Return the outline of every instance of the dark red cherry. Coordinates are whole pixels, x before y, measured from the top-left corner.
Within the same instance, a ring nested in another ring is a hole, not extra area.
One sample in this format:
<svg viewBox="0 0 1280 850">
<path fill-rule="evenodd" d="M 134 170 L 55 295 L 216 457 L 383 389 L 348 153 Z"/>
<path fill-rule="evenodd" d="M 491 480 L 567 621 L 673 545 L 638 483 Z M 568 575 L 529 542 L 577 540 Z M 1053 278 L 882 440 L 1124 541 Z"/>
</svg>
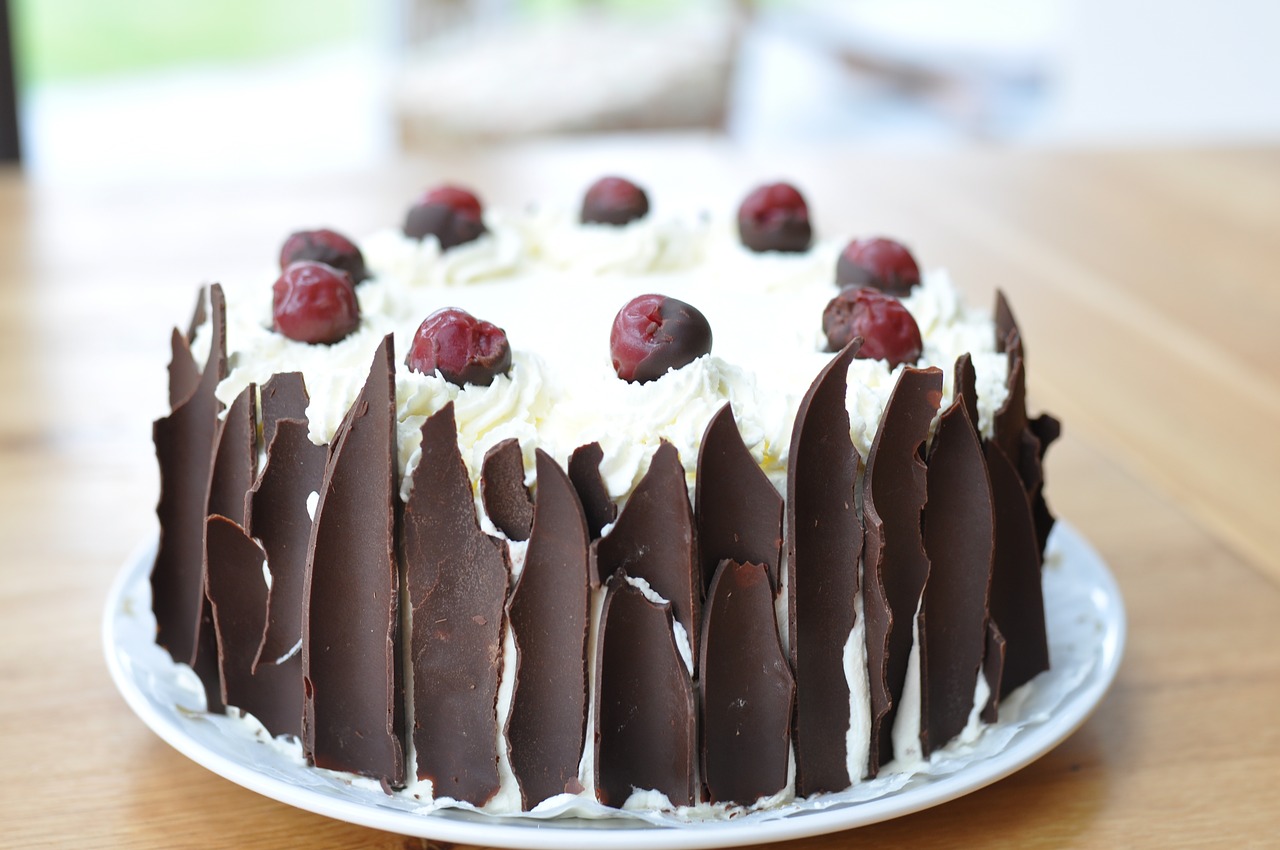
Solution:
<svg viewBox="0 0 1280 850">
<path fill-rule="evenodd" d="M 284 269 L 293 262 L 304 260 L 318 261 L 347 272 L 353 283 L 358 284 L 369 277 L 361 251 L 351 240 L 341 234 L 329 229 L 297 231 L 290 235 L 283 244 L 280 255 L 280 269 Z"/>
<path fill-rule="evenodd" d="M 407 213 L 403 231 L 410 238 L 422 239 L 428 235 L 436 235 L 442 250 L 475 240 L 485 232 L 480 201 L 472 191 L 456 186 L 444 185 L 429 190 Z"/>
<path fill-rule="evenodd" d="M 353 282 L 346 272 L 320 262 L 303 260 L 291 263 L 277 280 L 273 288 L 273 313 L 275 329 L 290 339 L 303 342 L 331 344 L 342 340 L 360 325 L 360 312 Z"/>
<path fill-rule="evenodd" d="M 823 315 L 823 327 L 828 340 L 828 351 L 838 351 L 856 336 L 863 336 L 864 342 L 856 357 L 864 359 L 884 359 L 892 369 L 902 363 L 915 363 L 922 353 L 922 340 L 918 325 L 911 314 L 898 299 L 871 288 L 847 287 L 828 303 Z"/>
<path fill-rule="evenodd" d="M 613 176 L 599 178 L 585 193 L 580 217 L 581 223 L 593 223 L 620 226 L 645 216 L 649 211 L 649 203 L 645 191 L 627 179 Z"/>
<path fill-rule="evenodd" d="M 756 252 L 774 251 L 789 252 L 804 252 L 810 247 L 812 235 L 807 205 L 803 197 L 795 187 L 785 183 L 776 183 L 758 187 L 743 200 L 738 211 L 738 225 L 740 238 L 744 246 Z"/>
<path fill-rule="evenodd" d="M 921 281 L 920 271 L 916 261 L 908 249 L 900 243 L 891 239 L 877 237 L 864 239 L 854 239 L 844 248 L 838 259 L 836 270 L 836 282 L 837 286 L 873 287 L 893 296 L 904 297 Z"/>
<path fill-rule="evenodd" d="M 488 322 L 479 320 L 459 308 L 444 308 L 433 313 L 424 320 L 416 332 L 406 359 L 408 369 L 429 375 L 437 371 L 449 382 L 459 386 L 467 384 L 489 386 L 496 375 L 507 373 L 511 366 L 511 351 L 505 331 Z"/>
<path fill-rule="evenodd" d="M 610 336 L 610 345 L 613 367 L 619 377 L 630 382 L 643 383 L 659 378 L 670 369 L 677 369 L 710 352 L 712 345 L 712 332 L 706 317 L 693 306 L 679 300 L 656 294 L 647 294 L 631 299 L 615 316 Z"/>
</svg>

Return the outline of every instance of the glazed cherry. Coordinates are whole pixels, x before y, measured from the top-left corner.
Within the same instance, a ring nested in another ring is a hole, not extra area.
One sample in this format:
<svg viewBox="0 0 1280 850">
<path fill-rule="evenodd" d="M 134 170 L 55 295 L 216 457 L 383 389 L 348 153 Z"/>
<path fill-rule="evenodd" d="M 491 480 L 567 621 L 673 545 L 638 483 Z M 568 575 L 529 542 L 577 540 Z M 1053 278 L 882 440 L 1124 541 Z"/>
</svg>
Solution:
<svg viewBox="0 0 1280 850">
<path fill-rule="evenodd" d="M 489 386 L 497 375 L 507 373 L 511 366 L 511 351 L 505 331 L 488 322 L 479 320 L 459 308 L 444 308 L 433 313 L 424 320 L 416 332 L 406 359 L 408 369 L 429 375 L 438 371 L 448 381 L 458 386 L 469 384 Z"/>
<path fill-rule="evenodd" d="M 743 200 L 738 211 L 738 225 L 740 238 L 744 246 L 756 252 L 774 251 L 789 252 L 804 252 L 810 247 L 812 235 L 807 205 L 804 198 L 796 188 L 786 183 L 776 183 L 758 187 Z"/>
<path fill-rule="evenodd" d="M 290 235 L 283 244 L 280 255 L 280 269 L 284 269 L 293 262 L 304 260 L 318 261 L 347 272 L 355 285 L 360 283 L 369 277 L 362 254 L 358 247 L 344 235 L 328 229 L 297 231 Z"/>
<path fill-rule="evenodd" d="M 613 176 L 599 178 L 585 193 L 580 218 L 581 222 L 620 226 L 644 217 L 649 211 L 649 201 L 643 189 L 625 178 Z"/>
<path fill-rule="evenodd" d="M 670 369 L 677 369 L 710 352 L 712 345 L 712 332 L 706 317 L 693 306 L 679 300 L 656 294 L 647 294 L 631 299 L 615 316 L 610 336 L 610 346 L 613 366 L 618 377 L 633 383 L 644 383 L 660 377 Z"/>
<path fill-rule="evenodd" d="M 836 268 L 836 284 L 841 287 L 873 287 L 893 296 L 904 297 L 921 281 L 920 271 L 916 261 L 908 249 L 900 243 L 891 239 L 877 237 L 864 239 L 854 239 L 841 251 Z"/>
<path fill-rule="evenodd" d="M 303 260 L 292 263 L 285 269 L 273 286 L 273 313 L 275 329 L 290 339 L 303 342 L 330 344 L 340 341 L 356 330 L 360 322 L 360 310 L 351 278 L 346 272 L 320 262 Z"/>
<path fill-rule="evenodd" d="M 823 315 L 823 327 L 828 339 L 829 350 L 838 351 L 859 335 L 864 339 L 863 345 L 855 356 L 864 359 L 884 359 L 891 369 L 902 363 L 916 363 L 922 351 L 922 341 L 918 325 L 911 314 L 898 299 L 871 288 L 847 287 L 828 303 Z"/>
<path fill-rule="evenodd" d="M 434 234 L 443 250 L 475 240 L 486 231 L 483 221 L 481 203 L 475 194 L 469 190 L 451 185 L 442 185 L 426 192 L 419 201 L 408 211 L 403 229 L 406 236 L 418 239 Z"/>
</svg>

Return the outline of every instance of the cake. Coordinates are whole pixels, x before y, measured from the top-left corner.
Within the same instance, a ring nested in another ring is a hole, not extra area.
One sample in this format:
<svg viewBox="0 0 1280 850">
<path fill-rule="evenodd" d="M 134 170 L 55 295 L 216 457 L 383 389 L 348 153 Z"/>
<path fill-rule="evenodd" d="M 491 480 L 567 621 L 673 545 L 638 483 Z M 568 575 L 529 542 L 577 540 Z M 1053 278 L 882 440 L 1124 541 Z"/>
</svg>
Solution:
<svg viewBox="0 0 1280 850">
<path fill-rule="evenodd" d="M 374 779 L 390 795 L 505 814 L 594 806 L 722 817 L 843 791 L 896 766 L 920 762 L 1000 721 L 1000 702 L 1049 667 L 1040 571 L 1052 518 L 1043 495 L 1042 455 L 1059 430 L 1052 416 L 1027 417 L 1022 336 L 1003 295 L 992 312 L 966 306 L 944 271 L 923 272 L 902 244 L 885 238 L 815 241 L 803 196 L 787 183 L 758 187 L 731 217 L 659 218 L 634 182 L 606 177 L 587 190 L 580 210 L 483 211 L 471 191 L 439 186 L 412 206 L 402 225 L 355 243 L 332 230 L 300 231 L 284 242 L 278 278 L 203 289 L 188 329 L 172 331 L 168 414 L 155 422 L 161 535 L 151 581 L 158 644 L 200 676 L 209 713 L 252 717 L 272 737 L 296 744 L 314 769 Z"/>
</svg>

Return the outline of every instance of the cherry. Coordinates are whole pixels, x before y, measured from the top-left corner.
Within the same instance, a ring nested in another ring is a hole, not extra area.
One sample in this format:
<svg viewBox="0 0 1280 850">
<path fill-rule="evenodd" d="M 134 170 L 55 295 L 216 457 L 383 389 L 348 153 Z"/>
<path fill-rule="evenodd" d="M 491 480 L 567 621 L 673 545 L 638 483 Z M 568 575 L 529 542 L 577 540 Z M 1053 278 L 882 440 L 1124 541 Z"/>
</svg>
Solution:
<svg viewBox="0 0 1280 850">
<path fill-rule="evenodd" d="M 582 223 L 593 223 L 620 226 L 645 216 L 650 210 L 647 196 L 643 189 L 625 178 L 613 176 L 607 176 L 601 178 L 589 187 L 584 197 L 580 218 Z"/>
<path fill-rule="evenodd" d="M 712 332 L 706 317 L 693 306 L 679 300 L 656 294 L 647 294 L 631 299 L 615 316 L 610 336 L 610 346 L 613 366 L 618 377 L 630 382 L 643 383 L 659 378 L 670 369 L 680 368 L 712 350 Z"/>
<path fill-rule="evenodd" d="M 511 366 L 511 351 L 505 331 L 488 322 L 479 320 L 459 308 L 444 308 L 434 312 L 425 319 L 416 332 L 406 359 L 408 369 L 429 375 L 438 371 L 448 381 L 458 386 L 469 384 L 489 386 L 496 375 L 508 373 Z"/>
<path fill-rule="evenodd" d="M 273 313 L 275 329 L 290 339 L 303 342 L 331 344 L 343 340 L 360 325 L 360 311 L 351 277 L 344 271 L 317 261 L 301 260 L 288 265 L 273 286 Z"/>
<path fill-rule="evenodd" d="M 854 239 L 844 248 L 838 259 L 835 278 L 837 286 L 873 287 L 893 296 L 904 297 L 920 283 L 921 277 L 917 263 L 908 249 L 900 243 L 891 239 L 876 237 L 864 239 Z"/>
<path fill-rule="evenodd" d="M 369 277 L 361 251 L 351 240 L 341 234 L 329 229 L 319 229 L 293 232 L 283 244 L 280 255 L 280 266 L 282 270 L 295 261 L 304 260 L 318 261 L 347 272 L 354 284 L 358 284 Z"/>
<path fill-rule="evenodd" d="M 847 287 L 828 303 L 823 315 L 823 327 L 828 339 L 828 351 L 838 351 L 857 335 L 865 340 L 856 357 L 866 359 L 884 359 L 891 369 L 902 363 L 915 363 L 922 353 L 922 340 L 918 325 L 911 314 L 898 299 L 871 288 Z"/>
<path fill-rule="evenodd" d="M 744 246 L 756 252 L 774 251 L 791 252 L 803 252 L 809 248 L 812 236 L 807 205 L 803 197 L 795 187 L 786 183 L 774 183 L 758 187 L 743 200 L 738 211 L 738 225 L 740 238 Z"/>
<path fill-rule="evenodd" d="M 417 203 L 407 213 L 403 231 L 410 238 L 421 239 L 428 235 L 436 235 L 442 250 L 475 240 L 486 231 L 482 216 L 482 206 L 476 195 L 467 189 L 450 185 L 442 185 L 427 191 Z"/>
</svg>

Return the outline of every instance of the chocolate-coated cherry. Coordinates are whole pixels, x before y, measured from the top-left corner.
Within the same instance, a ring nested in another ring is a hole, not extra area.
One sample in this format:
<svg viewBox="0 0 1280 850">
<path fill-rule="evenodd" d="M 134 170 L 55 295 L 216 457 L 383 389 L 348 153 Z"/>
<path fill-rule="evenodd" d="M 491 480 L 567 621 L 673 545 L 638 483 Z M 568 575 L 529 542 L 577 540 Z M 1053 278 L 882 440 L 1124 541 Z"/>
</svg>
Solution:
<svg viewBox="0 0 1280 850">
<path fill-rule="evenodd" d="M 293 262 L 304 260 L 318 261 L 347 272 L 353 283 L 358 284 L 369 277 L 361 251 L 349 238 L 328 228 L 293 232 L 283 244 L 280 255 L 280 269 L 284 269 Z"/>
<path fill-rule="evenodd" d="M 418 202 L 408 211 L 403 229 L 406 236 L 418 239 L 434 234 L 443 250 L 474 240 L 485 232 L 480 201 L 474 193 L 467 189 L 451 185 L 443 185 L 427 191 Z"/>
<path fill-rule="evenodd" d="M 810 247 L 812 234 L 807 205 L 804 198 L 794 186 L 786 183 L 775 183 L 761 186 L 752 191 L 742 202 L 738 211 L 738 225 L 740 238 L 744 246 L 756 252 L 774 251 L 789 252 L 804 252 Z"/>
<path fill-rule="evenodd" d="M 619 378 L 636 383 L 644 383 L 660 377 L 670 369 L 680 368 L 712 350 L 712 332 L 706 317 L 693 306 L 679 300 L 656 294 L 647 294 L 631 299 L 615 316 L 610 335 L 610 346 L 613 366 Z"/>
<path fill-rule="evenodd" d="M 864 342 L 856 357 L 864 359 L 884 359 L 892 369 L 902 363 L 916 363 L 922 351 L 922 339 L 917 323 L 911 314 L 898 299 L 871 288 L 847 287 L 828 303 L 823 315 L 823 327 L 827 337 L 830 351 L 838 351 L 856 336 L 863 336 Z"/>
<path fill-rule="evenodd" d="M 459 308 L 444 308 L 434 312 L 425 319 L 416 332 L 406 359 L 408 369 L 429 375 L 437 371 L 449 382 L 459 386 L 470 384 L 489 386 L 496 375 L 508 373 L 511 366 L 511 350 L 505 332 L 491 323 L 479 320 Z"/>
<path fill-rule="evenodd" d="M 302 342 L 332 344 L 345 338 L 360 325 L 360 312 L 353 282 L 346 272 L 320 262 L 304 260 L 290 263 L 273 286 L 273 316 L 275 329 L 290 339 Z"/>
<path fill-rule="evenodd" d="M 853 239 L 842 251 L 837 262 L 836 273 L 836 284 L 841 287 L 873 287 L 893 296 L 904 297 L 921 281 L 920 271 L 916 261 L 909 250 L 899 242 L 888 238 L 877 237 L 864 239 Z"/>
<path fill-rule="evenodd" d="M 593 223 L 620 226 L 643 217 L 649 213 L 649 203 L 646 192 L 634 183 L 622 177 L 608 176 L 598 179 L 585 193 L 580 218 L 582 223 Z"/>
</svg>

